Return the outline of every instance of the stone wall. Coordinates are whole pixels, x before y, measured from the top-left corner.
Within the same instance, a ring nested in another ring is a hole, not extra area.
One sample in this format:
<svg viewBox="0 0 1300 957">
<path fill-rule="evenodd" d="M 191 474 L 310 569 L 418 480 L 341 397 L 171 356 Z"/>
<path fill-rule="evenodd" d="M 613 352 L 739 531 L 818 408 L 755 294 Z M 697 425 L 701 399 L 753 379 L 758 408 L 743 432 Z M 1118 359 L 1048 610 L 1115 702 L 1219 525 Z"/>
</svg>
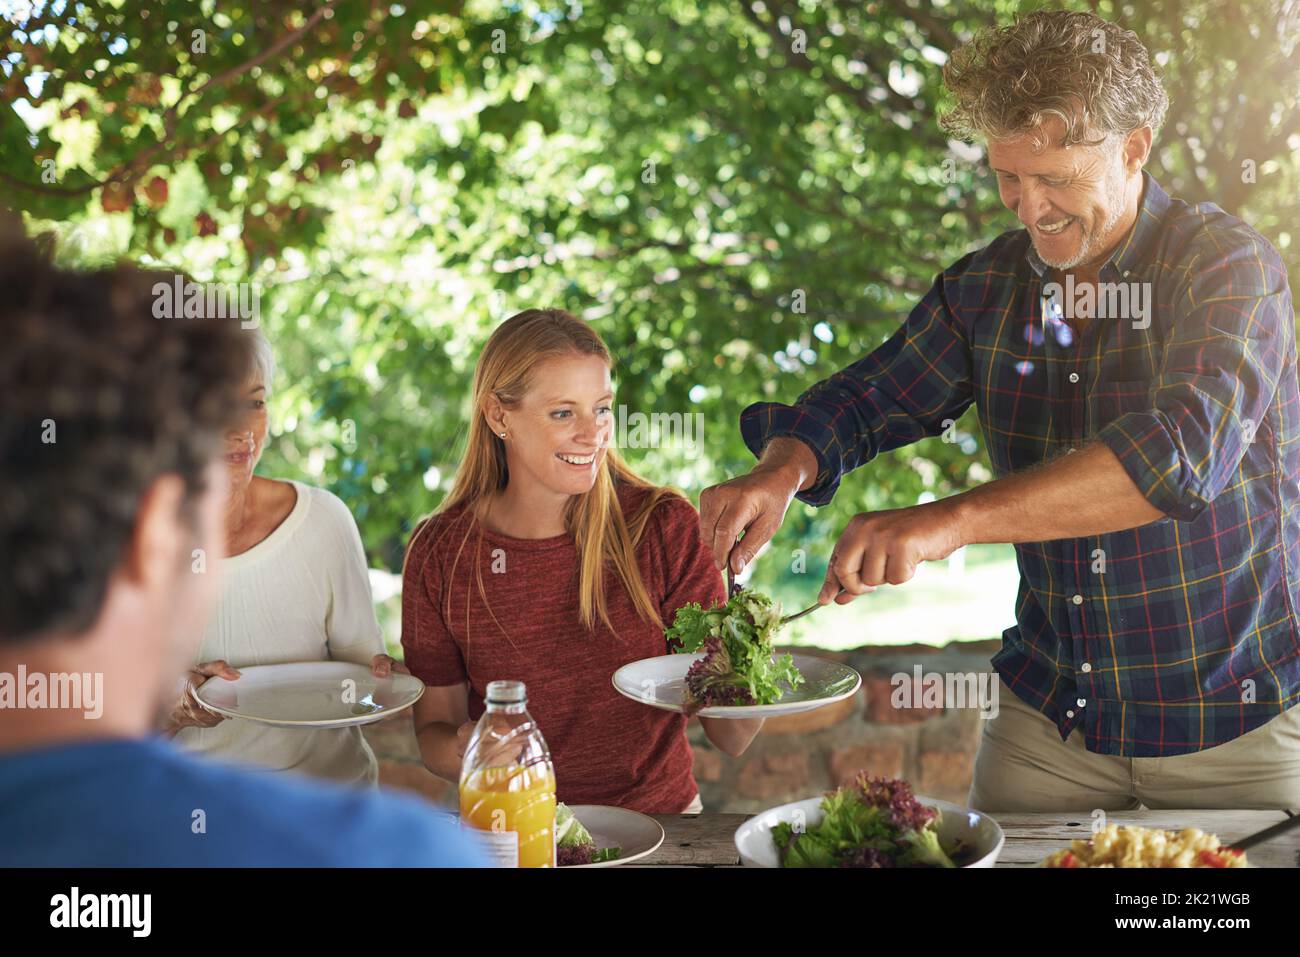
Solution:
<svg viewBox="0 0 1300 957">
<path fill-rule="evenodd" d="M 859 772 L 906 778 L 921 795 L 965 804 L 983 723 L 979 708 L 896 708 L 891 701 L 895 674 L 911 675 L 918 664 L 925 674 L 991 673 L 989 660 L 1000 645 L 1000 641 L 952 643 L 941 648 L 923 645 L 863 647 L 842 653 L 805 648 L 788 649 L 841 661 L 860 671 L 864 685 L 853 698 L 812 712 L 767 720 L 763 730 L 743 755 L 733 759 L 711 747 L 698 722 L 691 722 L 688 734 L 695 753 L 695 774 L 706 809 L 727 812 L 751 812 L 820 793 L 852 778 Z M 365 733 L 380 762 L 381 785 L 413 791 L 445 807 L 455 804 L 455 788 L 426 771 L 418 755 L 409 712 L 366 727 Z"/>
</svg>

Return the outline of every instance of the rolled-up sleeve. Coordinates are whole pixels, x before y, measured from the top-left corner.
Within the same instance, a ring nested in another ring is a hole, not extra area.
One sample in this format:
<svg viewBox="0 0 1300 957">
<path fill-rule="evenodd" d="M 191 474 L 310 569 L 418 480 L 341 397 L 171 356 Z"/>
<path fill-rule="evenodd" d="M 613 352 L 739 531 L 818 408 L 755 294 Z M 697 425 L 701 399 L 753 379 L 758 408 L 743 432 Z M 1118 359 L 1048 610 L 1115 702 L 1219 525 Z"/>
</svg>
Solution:
<svg viewBox="0 0 1300 957">
<path fill-rule="evenodd" d="M 1158 377 L 1151 388 L 1152 409 L 1127 413 L 1099 430 L 1097 438 L 1112 450 L 1136 485 L 1151 504 L 1177 521 L 1192 521 L 1230 484 L 1252 442 L 1270 440 L 1274 429 L 1265 420 L 1293 346 L 1293 309 L 1285 272 L 1279 257 L 1265 244 L 1249 236 L 1247 241 L 1229 244 L 1208 263 L 1204 255 L 1193 264 L 1188 285 L 1178 304 Z"/>
<path fill-rule="evenodd" d="M 936 276 L 935 282 L 898 330 L 873 353 L 809 388 L 793 405 L 759 402 L 746 408 L 741 414 L 741 436 L 757 457 L 774 437 L 793 437 L 806 443 L 816 456 L 819 471 L 813 485 L 796 497 L 816 507 L 831 501 L 843 474 L 871 460 L 878 454 L 940 433 L 972 404 L 972 359 L 968 338 L 953 308 L 956 286 L 971 259 L 970 255 Z"/>
</svg>

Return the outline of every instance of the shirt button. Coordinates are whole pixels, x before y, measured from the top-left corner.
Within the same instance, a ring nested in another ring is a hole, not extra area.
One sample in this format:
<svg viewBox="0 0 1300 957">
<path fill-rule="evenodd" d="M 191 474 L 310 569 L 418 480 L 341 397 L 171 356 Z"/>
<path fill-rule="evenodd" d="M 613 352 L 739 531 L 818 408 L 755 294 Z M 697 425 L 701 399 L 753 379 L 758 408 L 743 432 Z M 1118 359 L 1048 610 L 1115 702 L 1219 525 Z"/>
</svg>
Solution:
<svg viewBox="0 0 1300 957">
<path fill-rule="evenodd" d="M 1087 673 L 1091 671 L 1092 667 L 1090 663 L 1084 662 L 1081 666 L 1081 672 Z"/>
<path fill-rule="evenodd" d="M 1075 716 L 1075 712 L 1073 710 L 1069 710 L 1066 712 L 1067 718 L 1072 718 Z"/>
<path fill-rule="evenodd" d="M 1070 373 L 1068 378 L 1071 383 L 1078 383 L 1080 376 L 1076 373 Z"/>
<path fill-rule="evenodd" d="M 1080 594 L 1074 594 L 1070 600 L 1075 606 L 1083 604 L 1083 596 Z"/>
<path fill-rule="evenodd" d="M 1080 708 L 1086 707 L 1086 699 L 1080 698 L 1076 700 L 1076 705 Z"/>
</svg>

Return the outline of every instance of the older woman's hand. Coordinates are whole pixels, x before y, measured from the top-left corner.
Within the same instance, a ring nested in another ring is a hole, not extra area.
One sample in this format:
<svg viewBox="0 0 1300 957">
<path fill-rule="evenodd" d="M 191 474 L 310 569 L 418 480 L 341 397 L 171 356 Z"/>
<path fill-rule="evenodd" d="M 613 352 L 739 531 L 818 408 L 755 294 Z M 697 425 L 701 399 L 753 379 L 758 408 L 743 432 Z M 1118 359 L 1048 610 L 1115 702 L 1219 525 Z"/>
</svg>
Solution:
<svg viewBox="0 0 1300 957">
<path fill-rule="evenodd" d="M 381 653 L 374 656 L 371 663 L 372 674 L 378 678 L 385 678 L 390 677 L 392 673 L 410 674 L 408 669 L 389 655 Z"/>
<path fill-rule="evenodd" d="M 229 680 L 236 680 L 241 673 L 222 660 L 200 663 L 187 674 L 185 688 L 168 718 L 163 731 L 170 737 L 186 727 L 213 727 L 225 720 L 225 716 L 208 710 L 196 697 L 195 691 L 208 677 L 219 676 Z"/>
</svg>

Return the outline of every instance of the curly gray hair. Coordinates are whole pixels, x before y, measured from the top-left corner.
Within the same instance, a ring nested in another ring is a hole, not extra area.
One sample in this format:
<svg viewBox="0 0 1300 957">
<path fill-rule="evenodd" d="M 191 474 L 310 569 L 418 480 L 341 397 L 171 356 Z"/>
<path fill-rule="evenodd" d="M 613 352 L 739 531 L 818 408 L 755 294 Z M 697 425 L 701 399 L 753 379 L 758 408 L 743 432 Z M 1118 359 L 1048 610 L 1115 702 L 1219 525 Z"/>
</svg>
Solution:
<svg viewBox="0 0 1300 957">
<path fill-rule="evenodd" d="M 1061 146 L 1083 143 L 1093 146 L 1147 125 L 1157 133 L 1167 112 L 1168 98 L 1143 46 L 1135 33 L 1087 12 L 1037 11 L 1003 27 L 986 29 L 954 52 L 943 70 L 944 83 L 956 103 L 939 118 L 942 128 L 969 142 L 979 135 L 991 139 L 1009 139 L 1028 134 L 1042 142 L 1038 127 L 1052 116 L 1061 119 L 1066 127 Z"/>
</svg>

